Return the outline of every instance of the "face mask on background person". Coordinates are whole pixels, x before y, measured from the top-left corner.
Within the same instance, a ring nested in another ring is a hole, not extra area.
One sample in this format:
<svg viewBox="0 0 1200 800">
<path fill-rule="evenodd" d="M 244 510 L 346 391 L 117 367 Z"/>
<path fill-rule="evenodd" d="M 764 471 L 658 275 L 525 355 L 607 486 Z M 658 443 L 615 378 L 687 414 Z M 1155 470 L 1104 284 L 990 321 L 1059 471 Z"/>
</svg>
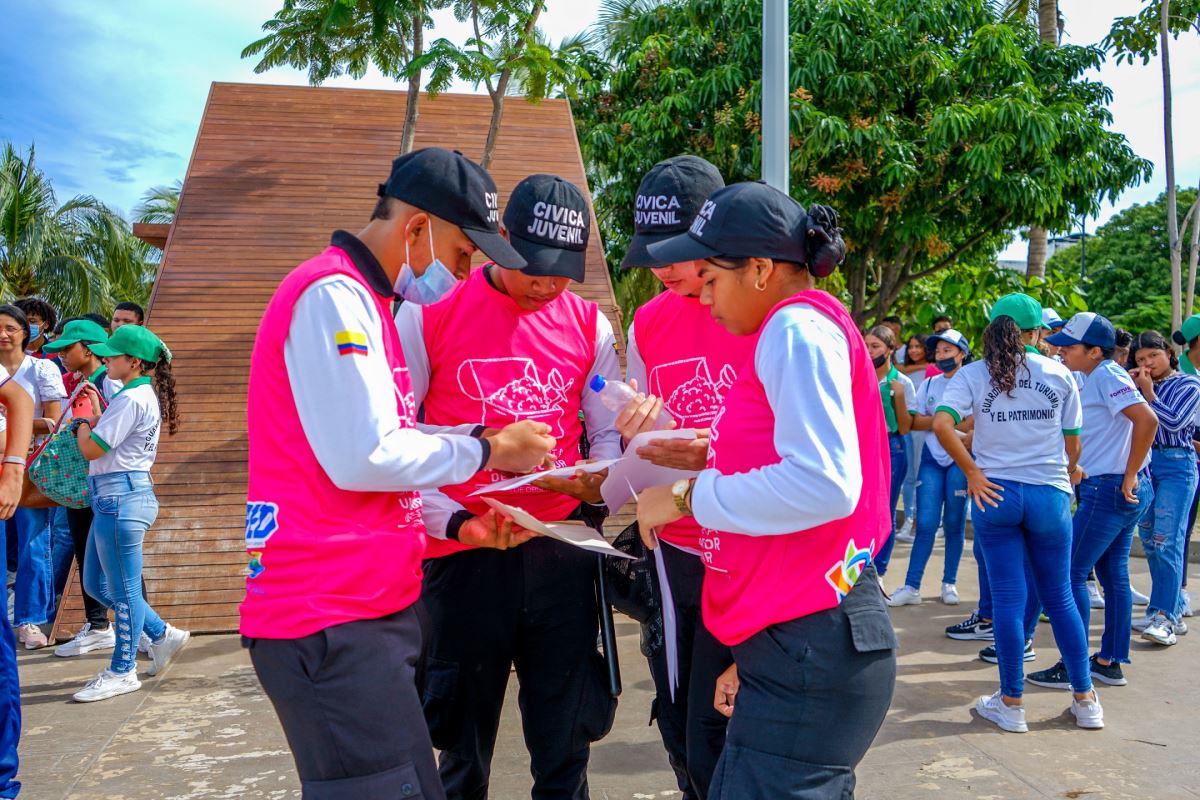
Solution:
<svg viewBox="0 0 1200 800">
<path fill-rule="evenodd" d="M 887 362 L 888 358 L 888 354 L 882 354 L 875 357 L 874 356 L 872 360 L 875 367 L 878 368 L 882 366 Z"/>
<path fill-rule="evenodd" d="M 433 250 L 432 225 L 431 219 L 427 224 L 432 261 L 421 276 L 417 277 L 410 264 L 409 246 L 406 239 L 406 257 L 394 287 L 395 292 L 407 301 L 422 305 L 431 304 L 439 300 L 448 293 L 457 281 L 454 275 L 438 258 Z"/>
<path fill-rule="evenodd" d="M 41 333 L 41 329 L 39 324 L 30 324 L 30 334 L 29 341 L 31 342 L 37 339 Z"/>
<path fill-rule="evenodd" d="M 936 367 L 943 373 L 947 373 L 955 369 L 958 365 L 956 357 L 949 357 L 951 358 L 940 359 L 935 362 Z"/>
</svg>

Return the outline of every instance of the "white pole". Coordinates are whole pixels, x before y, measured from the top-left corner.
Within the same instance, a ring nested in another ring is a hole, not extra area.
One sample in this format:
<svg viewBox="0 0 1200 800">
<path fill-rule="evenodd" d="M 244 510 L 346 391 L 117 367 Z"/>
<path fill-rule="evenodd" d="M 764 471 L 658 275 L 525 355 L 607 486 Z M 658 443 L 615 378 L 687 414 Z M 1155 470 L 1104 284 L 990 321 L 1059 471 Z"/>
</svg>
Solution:
<svg viewBox="0 0 1200 800">
<path fill-rule="evenodd" d="M 764 0 L 763 15 L 762 124 L 762 176 L 764 181 L 785 193 L 789 193 L 789 105 L 788 0 Z"/>
</svg>

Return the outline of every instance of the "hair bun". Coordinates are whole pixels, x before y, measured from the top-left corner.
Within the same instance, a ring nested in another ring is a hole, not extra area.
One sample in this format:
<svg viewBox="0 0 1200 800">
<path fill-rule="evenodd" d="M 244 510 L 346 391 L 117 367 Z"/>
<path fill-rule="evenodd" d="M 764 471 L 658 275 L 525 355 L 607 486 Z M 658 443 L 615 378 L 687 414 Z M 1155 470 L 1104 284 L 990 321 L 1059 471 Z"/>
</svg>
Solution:
<svg viewBox="0 0 1200 800">
<path fill-rule="evenodd" d="M 832 207 L 814 204 L 807 211 L 806 237 L 805 246 L 809 271 L 816 277 L 826 277 L 834 272 L 844 259 L 846 252 L 846 246 L 843 239 L 838 214 Z"/>
</svg>

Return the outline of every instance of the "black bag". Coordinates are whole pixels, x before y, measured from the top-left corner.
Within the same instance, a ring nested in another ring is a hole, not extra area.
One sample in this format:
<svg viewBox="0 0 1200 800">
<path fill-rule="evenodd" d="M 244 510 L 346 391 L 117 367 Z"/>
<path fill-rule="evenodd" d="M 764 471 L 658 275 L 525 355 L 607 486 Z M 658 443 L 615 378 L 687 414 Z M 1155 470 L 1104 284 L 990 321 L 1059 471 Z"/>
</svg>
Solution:
<svg viewBox="0 0 1200 800">
<path fill-rule="evenodd" d="M 609 558 L 605 560 L 605 579 L 609 602 L 614 608 L 642 624 L 646 624 L 659 615 L 661 602 L 653 556 L 643 543 L 636 522 L 622 531 L 612 543 L 617 550 L 634 557 L 633 559 Z"/>
</svg>

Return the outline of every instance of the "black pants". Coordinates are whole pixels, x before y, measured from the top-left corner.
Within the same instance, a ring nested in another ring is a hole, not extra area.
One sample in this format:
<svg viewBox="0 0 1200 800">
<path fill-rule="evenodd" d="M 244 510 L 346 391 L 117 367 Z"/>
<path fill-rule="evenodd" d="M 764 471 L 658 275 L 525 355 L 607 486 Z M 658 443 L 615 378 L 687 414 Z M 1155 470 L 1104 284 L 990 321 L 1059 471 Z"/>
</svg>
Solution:
<svg viewBox="0 0 1200 800">
<path fill-rule="evenodd" d="M 669 760 L 680 781 L 685 800 L 705 800 L 725 739 L 727 719 L 714 709 L 715 680 L 734 662 L 730 648 L 720 643 L 704 626 L 701 616 L 701 602 L 704 567 L 700 559 L 669 545 L 662 548 L 676 616 L 679 678 L 673 701 L 669 689 L 664 647 L 648 659 L 656 690 L 654 710 Z"/>
<path fill-rule="evenodd" d="M 854 795 L 854 769 L 872 743 L 890 706 L 896 677 L 896 640 L 873 566 L 866 569 L 855 586 L 836 608 L 771 626 L 732 648 L 741 681 L 723 750 L 710 794 L 716 800 L 850 800 Z"/>
<path fill-rule="evenodd" d="M 423 600 L 430 624 L 422 701 L 434 746 L 441 750 L 439 770 L 447 796 L 455 800 L 481 800 L 488 796 L 490 771 L 510 669 L 514 664 L 520 685 L 518 700 L 533 779 L 534 800 L 585 800 L 588 796 L 586 772 L 591 743 L 609 732 L 617 703 L 609 694 L 603 660 L 597 649 L 596 556 L 552 539 L 536 539 L 511 550 L 478 549 L 426 561 Z"/>
<path fill-rule="evenodd" d="M 420 631 L 416 612 L 411 608 L 381 618 L 344 623 L 299 639 L 243 639 L 259 679 L 276 710 L 296 762 L 305 800 L 445 800 L 414 681 L 414 667 L 420 652 Z"/>
<path fill-rule="evenodd" d="M 73 543 L 78 576 L 80 584 L 86 619 L 94 628 L 101 629 L 108 627 L 109 623 L 107 610 L 105 606 L 88 594 L 84 586 L 84 558 L 88 539 L 94 515 L 90 507 L 80 509 L 66 508 L 67 520 Z M 143 597 L 147 597 L 143 578 Z"/>
</svg>

